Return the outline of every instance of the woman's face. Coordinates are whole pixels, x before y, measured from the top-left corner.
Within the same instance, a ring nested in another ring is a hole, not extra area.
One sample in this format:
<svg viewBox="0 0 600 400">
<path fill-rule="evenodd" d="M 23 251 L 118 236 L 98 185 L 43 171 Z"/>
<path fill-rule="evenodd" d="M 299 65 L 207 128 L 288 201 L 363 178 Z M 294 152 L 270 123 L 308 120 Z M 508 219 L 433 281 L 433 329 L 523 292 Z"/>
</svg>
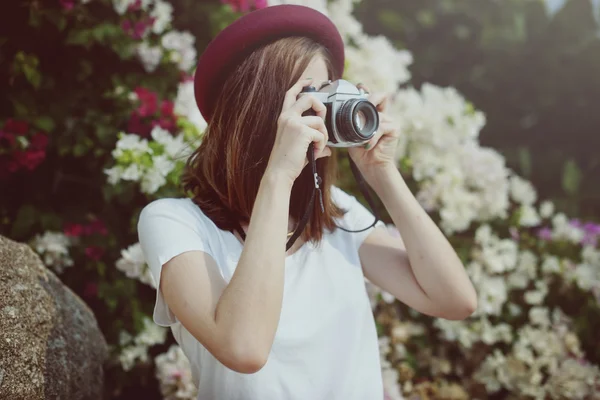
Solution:
<svg viewBox="0 0 600 400">
<path fill-rule="evenodd" d="M 313 78 L 313 82 L 312 84 L 318 91 L 321 87 L 323 82 L 330 80 L 326 64 L 322 56 L 318 55 L 313 58 L 308 66 L 302 74 L 301 79 Z"/>
</svg>

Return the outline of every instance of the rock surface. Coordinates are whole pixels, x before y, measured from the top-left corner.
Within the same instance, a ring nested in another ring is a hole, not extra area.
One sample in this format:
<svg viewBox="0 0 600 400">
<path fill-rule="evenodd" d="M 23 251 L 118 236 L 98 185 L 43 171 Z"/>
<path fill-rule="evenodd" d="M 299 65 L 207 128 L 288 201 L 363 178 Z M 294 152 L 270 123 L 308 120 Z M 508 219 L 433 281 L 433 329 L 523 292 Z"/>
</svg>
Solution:
<svg viewBox="0 0 600 400">
<path fill-rule="evenodd" d="M 99 399 L 103 398 L 103 364 L 108 355 L 107 345 L 91 309 L 50 271 L 30 247 L 0 236 L 0 400 L 17 400 L 62 399 L 66 400 Z"/>
</svg>

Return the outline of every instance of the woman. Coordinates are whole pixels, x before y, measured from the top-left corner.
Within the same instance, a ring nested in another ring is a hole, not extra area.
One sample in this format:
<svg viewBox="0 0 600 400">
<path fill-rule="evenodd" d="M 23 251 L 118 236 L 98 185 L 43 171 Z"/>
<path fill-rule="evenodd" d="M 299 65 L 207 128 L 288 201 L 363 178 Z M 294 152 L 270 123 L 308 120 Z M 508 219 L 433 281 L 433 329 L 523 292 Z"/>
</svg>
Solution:
<svg viewBox="0 0 600 400">
<path fill-rule="evenodd" d="M 303 87 L 341 78 L 344 63 L 342 38 L 329 19 L 312 9 L 296 6 L 277 6 L 250 13 L 224 30 L 208 47 L 198 64 L 195 87 L 198 105 L 209 125 L 202 143 L 189 160 L 183 179 L 192 199 L 159 199 L 143 209 L 138 226 L 141 245 L 158 287 L 154 318 L 157 324 L 170 327 L 189 360 L 200 399 L 345 399 L 382 399 L 383 393 L 376 329 L 363 277 L 422 313 L 448 319 L 464 319 L 476 309 L 476 294 L 456 253 L 410 192 L 393 162 L 398 133 L 385 114 L 385 96 L 374 94 L 368 99 L 382 112 L 380 130 L 366 146 L 349 149 L 351 156 L 369 185 L 381 199 L 404 240 L 390 236 L 382 224 L 356 234 L 341 229 L 360 230 L 372 224 L 374 217 L 355 199 L 334 186 L 335 168 L 323 118 L 327 108 L 313 96 L 299 96 Z M 312 142 L 322 183 L 324 213 L 317 204 L 299 240 L 286 252 L 286 241 L 305 211 L 314 182 L 305 157 Z M 311 108 L 317 116 L 302 116 Z M 235 228 L 242 227 L 245 239 Z"/>
</svg>

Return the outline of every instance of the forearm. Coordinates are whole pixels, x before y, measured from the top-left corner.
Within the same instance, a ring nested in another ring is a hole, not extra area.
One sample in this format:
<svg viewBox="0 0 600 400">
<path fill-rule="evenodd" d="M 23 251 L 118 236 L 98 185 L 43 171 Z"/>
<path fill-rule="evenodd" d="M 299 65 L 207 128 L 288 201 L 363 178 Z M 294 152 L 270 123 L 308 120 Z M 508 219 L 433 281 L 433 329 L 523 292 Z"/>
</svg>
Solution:
<svg viewBox="0 0 600 400">
<path fill-rule="evenodd" d="M 396 168 L 392 166 L 383 171 L 379 171 L 370 182 L 377 194 L 384 204 L 404 242 L 412 270 L 419 284 L 427 296 L 433 302 L 441 308 L 447 309 L 449 314 L 476 307 L 477 295 L 458 256 L 444 235 L 417 201 Z"/>
<path fill-rule="evenodd" d="M 279 321 L 283 295 L 285 254 L 291 187 L 290 183 L 280 179 L 277 175 L 265 174 L 258 191 L 241 256 L 233 277 L 221 296 L 216 309 L 216 322 L 228 343 L 238 348 L 233 351 L 242 352 L 249 351 L 267 355 L 271 347 Z"/>
</svg>

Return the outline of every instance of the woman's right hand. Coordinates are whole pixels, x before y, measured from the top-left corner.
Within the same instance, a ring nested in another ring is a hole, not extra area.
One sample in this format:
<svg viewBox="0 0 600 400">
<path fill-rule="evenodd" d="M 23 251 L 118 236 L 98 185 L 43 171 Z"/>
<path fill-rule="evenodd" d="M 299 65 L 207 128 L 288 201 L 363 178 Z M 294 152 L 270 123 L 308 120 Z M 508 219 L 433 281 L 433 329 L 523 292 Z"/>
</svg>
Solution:
<svg viewBox="0 0 600 400">
<path fill-rule="evenodd" d="M 282 175 L 292 184 L 307 164 L 307 151 L 310 144 L 314 142 L 315 159 L 331 155 L 331 149 L 327 147 L 328 135 L 324 120 L 326 113 L 326 106 L 313 95 L 305 95 L 298 99 L 302 89 L 312 83 L 312 79 L 302 79 L 287 91 L 283 104 L 281 113 L 278 119 L 276 138 L 267 167 L 266 171 Z M 317 115 L 305 116 L 301 115 L 310 109 L 314 110 Z"/>
</svg>

